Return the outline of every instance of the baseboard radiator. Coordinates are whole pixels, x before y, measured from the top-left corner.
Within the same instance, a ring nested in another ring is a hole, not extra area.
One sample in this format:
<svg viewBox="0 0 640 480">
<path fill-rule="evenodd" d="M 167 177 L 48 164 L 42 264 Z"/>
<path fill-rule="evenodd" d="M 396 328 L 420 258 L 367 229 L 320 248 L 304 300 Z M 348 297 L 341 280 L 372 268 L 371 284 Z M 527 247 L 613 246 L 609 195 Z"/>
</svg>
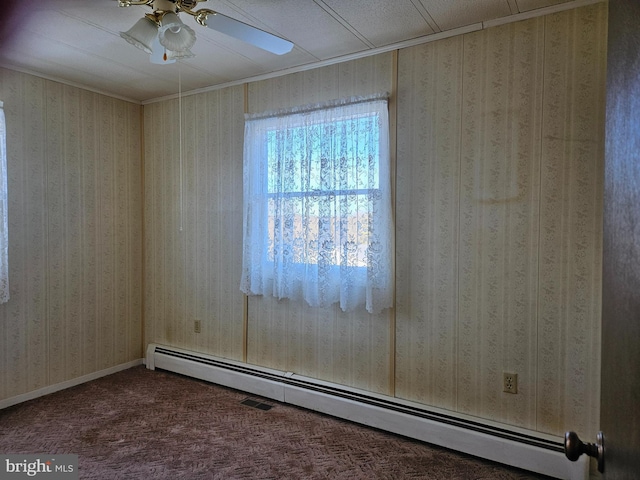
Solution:
<svg viewBox="0 0 640 480">
<path fill-rule="evenodd" d="M 564 456 L 562 439 L 500 424 L 481 421 L 472 417 L 459 416 L 451 412 L 429 409 L 419 404 L 297 375 L 293 373 L 265 368 L 172 347 L 149 344 L 146 359 L 146 367 L 153 370 L 157 368 L 200 379 L 263 397 L 309 409 L 429 443 L 556 478 L 575 480 L 587 480 L 589 476 L 589 461 L 584 455 L 576 462 L 571 462 Z"/>
</svg>

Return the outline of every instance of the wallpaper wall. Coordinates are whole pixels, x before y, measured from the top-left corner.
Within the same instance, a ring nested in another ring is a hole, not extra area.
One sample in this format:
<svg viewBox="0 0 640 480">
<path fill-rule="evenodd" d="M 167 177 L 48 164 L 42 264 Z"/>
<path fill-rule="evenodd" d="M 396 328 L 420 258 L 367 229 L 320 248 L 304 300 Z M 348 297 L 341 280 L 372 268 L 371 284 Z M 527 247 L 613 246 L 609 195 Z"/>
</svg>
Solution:
<svg viewBox="0 0 640 480">
<path fill-rule="evenodd" d="M 9 218 L 9 258 L 11 299 L 0 307 L 0 400 L 141 358 L 141 238 L 142 224 L 140 106 L 14 71 L 0 69 L 0 97 L 4 102 L 7 127 Z"/>
<path fill-rule="evenodd" d="M 570 427 L 585 437 L 594 437 L 598 425 L 600 321 L 603 123 L 607 4 L 603 3 L 366 58 L 230 88 L 144 106 L 144 132 L 163 132 L 144 146 L 144 298 L 145 342 L 168 344 L 391 395 L 487 419 L 559 435 Z M 396 183 L 397 308 L 376 317 L 363 312 L 342 313 L 339 308 L 315 309 L 298 303 L 240 295 L 243 114 L 379 91 L 391 91 L 394 114 L 397 105 Z M 502 392 L 502 371 L 518 373 L 519 393 L 513 396 Z M 201 322 L 201 333 L 195 333 L 194 322 Z"/>
<path fill-rule="evenodd" d="M 237 360 L 244 359 L 244 320 L 245 296 L 240 292 L 242 221 L 242 158 L 244 118 L 244 86 L 225 89 L 144 106 L 144 136 L 158 141 L 145 143 L 145 195 L 144 308 L 146 341 L 188 348 Z M 180 114 L 182 110 L 182 156 L 180 145 Z M 201 321 L 201 333 L 195 333 L 194 322 Z"/>
<path fill-rule="evenodd" d="M 398 72 L 397 293 L 397 346 L 396 395 L 427 404 L 558 435 L 568 428 L 594 435 L 599 419 L 599 374 L 604 77 L 606 54 L 606 4 L 599 5 L 503 26 L 400 51 Z M 518 395 L 502 393 L 502 372 L 518 373 Z"/>
</svg>

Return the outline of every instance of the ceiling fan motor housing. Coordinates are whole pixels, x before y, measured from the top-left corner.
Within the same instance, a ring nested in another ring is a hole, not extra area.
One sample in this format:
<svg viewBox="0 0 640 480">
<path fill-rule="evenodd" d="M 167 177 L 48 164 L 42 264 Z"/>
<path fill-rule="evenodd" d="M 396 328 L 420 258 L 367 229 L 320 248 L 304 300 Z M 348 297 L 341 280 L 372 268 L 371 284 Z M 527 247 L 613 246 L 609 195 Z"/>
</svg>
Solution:
<svg viewBox="0 0 640 480">
<path fill-rule="evenodd" d="M 192 10 L 197 6 L 198 0 L 176 0 L 176 3 L 178 3 L 179 8 L 184 9 Z"/>
<path fill-rule="evenodd" d="M 176 13 L 178 6 L 176 2 L 171 0 L 153 0 L 153 11 L 162 11 Z"/>
<path fill-rule="evenodd" d="M 167 11 L 175 13 L 182 11 L 192 11 L 196 7 L 199 2 L 198 0 L 153 0 L 153 7 L 152 7 L 154 11 Z M 202 1 L 207 1 L 205 0 L 199 0 Z"/>
</svg>

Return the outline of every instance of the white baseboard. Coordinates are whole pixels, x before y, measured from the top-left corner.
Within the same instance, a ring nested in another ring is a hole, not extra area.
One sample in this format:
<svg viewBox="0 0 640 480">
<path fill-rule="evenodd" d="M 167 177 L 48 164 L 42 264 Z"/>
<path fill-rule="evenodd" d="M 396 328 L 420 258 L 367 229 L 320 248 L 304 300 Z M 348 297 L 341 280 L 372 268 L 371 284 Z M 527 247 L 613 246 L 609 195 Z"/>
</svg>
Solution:
<svg viewBox="0 0 640 480">
<path fill-rule="evenodd" d="M 150 344 L 147 350 L 146 364 L 149 369 L 159 368 L 327 414 L 408 437 L 519 468 L 561 479 L 576 480 L 587 480 L 589 476 L 589 459 L 584 455 L 576 462 L 570 462 L 563 453 L 563 438 L 436 409 L 432 409 L 420 404 L 300 376 L 293 373 L 264 368 L 176 348 Z"/>
<path fill-rule="evenodd" d="M 118 365 L 76 378 L 70 380 L 45 387 L 19 395 L 0 400 L 0 409 L 2 409 L 30 400 L 81 384 L 93 380 L 139 365 L 143 363 L 142 358 L 122 364 Z"/>
</svg>

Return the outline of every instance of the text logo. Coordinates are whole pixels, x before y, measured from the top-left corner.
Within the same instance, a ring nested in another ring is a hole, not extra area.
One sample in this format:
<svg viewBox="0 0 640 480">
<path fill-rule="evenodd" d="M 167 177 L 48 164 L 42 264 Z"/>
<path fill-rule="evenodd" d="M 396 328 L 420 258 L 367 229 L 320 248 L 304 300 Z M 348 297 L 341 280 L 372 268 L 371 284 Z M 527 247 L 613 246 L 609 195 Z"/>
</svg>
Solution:
<svg viewBox="0 0 640 480">
<path fill-rule="evenodd" d="M 0 480 L 35 479 L 58 480 L 76 480 L 79 478 L 78 473 L 78 455 L 52 455 L 44 454 L 28 455 L 12 454 L 10 455 L 0 455 Z"/>
</svg>

